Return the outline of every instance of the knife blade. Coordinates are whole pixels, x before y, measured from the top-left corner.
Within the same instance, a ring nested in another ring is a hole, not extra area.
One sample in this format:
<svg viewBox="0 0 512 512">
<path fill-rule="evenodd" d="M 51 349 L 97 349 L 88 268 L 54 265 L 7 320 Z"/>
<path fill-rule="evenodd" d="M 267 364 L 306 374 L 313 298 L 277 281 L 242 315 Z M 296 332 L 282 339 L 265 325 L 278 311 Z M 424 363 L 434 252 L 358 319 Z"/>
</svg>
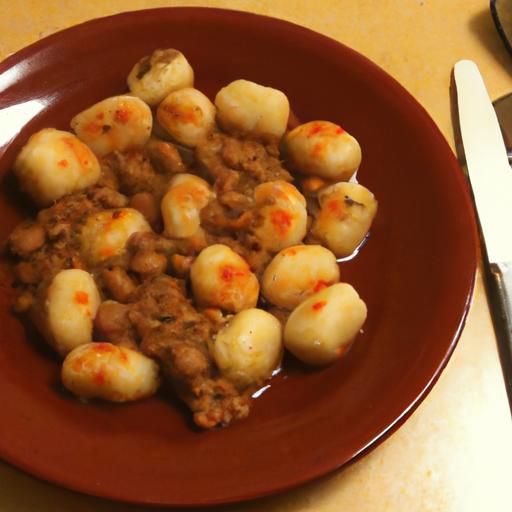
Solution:
<svg viewBox="0 0 512 512">
<path fill-rule="evenodd" d="M 461 160 L 465 160 L 480 226 L 480 230 L 483 243 L 483 262 L 485 283 L 510 406 L 512 412 L 512 233 L 509 233 L 509 227 L 512 223 L 512 171 L 509 164 L 506 148 L 496 114 L 488 94 L 482 77 L 475 63 L 468 60 L 463 60 L 456 63 L 454 71 L 460 134 L 462 142 L 463 154 Z"/>
</svg>

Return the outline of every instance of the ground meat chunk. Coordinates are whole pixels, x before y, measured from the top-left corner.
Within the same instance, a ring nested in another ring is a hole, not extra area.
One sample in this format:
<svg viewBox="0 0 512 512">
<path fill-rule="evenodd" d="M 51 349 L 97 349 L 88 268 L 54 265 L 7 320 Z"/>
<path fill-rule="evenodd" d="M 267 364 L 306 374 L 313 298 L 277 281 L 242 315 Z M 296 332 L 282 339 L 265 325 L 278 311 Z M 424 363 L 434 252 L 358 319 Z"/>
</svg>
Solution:
<svg viewBox="0 0 512 512">
<path fill-rule="evenodd" d="M 124 152 L 118 152 L 112 153 L 109 157 L 110 161 L 109 164 L 116 174 L 119 184 L 119 189 L 123 194 L 132 195 L 141 192 L 149 192 L 155 195 L 162 194 L 168 180 L 167 176 L 157 173 L 151 164 L 149 159 L 142 149 L 134 149 Z"/>
<path fill-rule="evenodd" d="M 128 202 L 128 198 L 122 194 L 113 189 L 109 187 L 103 186 L 96 186 L 89 189 L 88 197 L 95 203 L 106 209 L 121 208 L 127 206 Z"/>
<path fill-rule="evenodd" d="M 146 280 L 137 291 L 137 300 L 130 310 L 129 317 L 141 338 L 140 349 L 147 355 L 158 360 L 164 372 L 169 379 L 178 396 L 187 404 L 194 414 L 194 420 L 200 427 L 207 428 L 228 424 L 233 421 L 247 416 L 249 412 L 250 398 L 248 394 L 240 394 L 233 384 L 216 375 L 216 370 L 209 356 L 208 343 L 212 336 L 212 323 L 192 307 L 185 295 L 183 282 L 165 275 L 161 275 Z"/>
<path fill-rule="evenodd" d="M 215 188 L 220 199 L 223 194 L 234 190 L 251 198 L 255 185 L 262 183 L 277 180 L 292 181 L 292 176 L 281 164 L 280 160 L 276 158 L 277 150 L 270 146 L 265 146 L 255 141 L 238 139 L 219 133 L 213 133 L 205 141 L 196 147 L 196 158 L 204 173 L 211 179 L 216 181 Z"/>
<path fill-rule="evenodd" d="M 85 268 L 80 256 L 80 232 L 81 226 L 89 214 L 99 209 L 98 205 L 93 203 L 84 193 L 77 193 L 65 197 L 56 202 L 50 207 L 42 210 L 38 213 L 36 222 L 27 222 L 22 224 L 12 232 L 9 242 L 10 251 L 22 259 L 15 265 L 15 275 L 18 281 L 32 287 L 45 280 L 49 280 L 57 274 L 60 270 L 72 268 Z"/>
</svg>

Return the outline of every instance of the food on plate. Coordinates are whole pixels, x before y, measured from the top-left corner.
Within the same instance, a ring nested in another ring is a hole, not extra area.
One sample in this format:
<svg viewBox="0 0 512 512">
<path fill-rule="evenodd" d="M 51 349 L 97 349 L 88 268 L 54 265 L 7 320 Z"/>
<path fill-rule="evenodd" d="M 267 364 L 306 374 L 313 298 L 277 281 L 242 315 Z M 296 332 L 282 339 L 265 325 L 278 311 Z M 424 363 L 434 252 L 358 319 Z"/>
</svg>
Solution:
<svg viewBox="0 0 512 512">
<path fill-rule="evenodd" d="M 90 147 L 97 156 L 103 156 L 115 151 L 123 151 L 131 148 L 143 146 L 150 138 L 153 121 L 150 107 L 137 97 L 123 95 L 105 99 L 76 115 L 71 121 L 71 127 L 79 138 Z"/>
<path fill-rule="evenodd" d="M 270 378 L 273 372 L 279 365 L 282 354 L 281 324 L 273 315 L 261 309 L 251 308 L 239 312 L 230 319 L 226 326 L 219 331 L 211 344 L 211 351 L 215 362 L 220 370 L 221 374 L 243 389 L 250 385 L 260 385 Z"/>
<path fill-rule="evenodd" d="M 292 168 L 301 173 L 320 177 L 333 181 L 348 181 L 357 170 L 361 162 L 361 149 L 357 140 L 337 124 L 326 121 L 312 121 L 298 126 L 286 134 L 284 138 L 284 145 L 288 161 Z"/>
<path fill-rule="evenodd" d="M 276 252 L 286 247 L 300 243 L 306 235 L 307 229 L 307 218 L 306 201 L 303 195 L 291 184 L 281 180 L 275 180 L 258 185 L 254 190 L 255 218 L 253 231 L 260 244 L 271 252 Z"/>
<path fill-rule="evenodd" d="M 280 138 L 285 133 L 289 116 L 289 103 L 285 94 L 279 90 L 261 85 L 247 80 L 240 79 L 232 82 L 221 89 L 217 94 L 214 102 L 217 109 L 217 119 L 222 128 L 230 134 L 240 134 L 248 136 L 264 137 L 273 136 Z"/>
<path fill-rule="evenodd" d="M 61 355 L 65 355 L 76 347 L 92 341 L 93 321 L 101 301 L 100 295 L 92 275 L 82 269 L 67 269 L 59 271 L 48 285 L 40 288 L 37 298 L 31 308 L 31 315 L 35 323 L 50 345 Z"/>
<path fill-rule="evenodd" d="M 311 240 L 316 240 L 327 247 L 338 257 L 344 257 L 352 254 L 366 237 L 377 210 L 377 202 L 373 194 L 361 184 L 340 182 L 321 190 L 318 195 L 320 210 L 314 221 L 310 232 Z"/>
<path fill-rule="evenodd" d="M 339 266 L 333 253 L 321 245 L 299 245 L 285 248 L 276 255 L 266 268 L 262 276 L 262 293 L 268 302 L 281 308 L 292 310 L 311 295 L 330 285 L 338 282 L 340 277 Z"/>
<path fill-rule="evenodd" d="M 193 87 L 193 69 L 180 51 L 159 49 L 136 64 L 128 78 L 132 95 L 111 96 L 76 115 L 70 122 L 76 135 L 49 127 L 33 135 L 22 149 L 13 167 L 21 186 L 41 209 L 14 229 L 5 244 L 13 260 L 14 285 L 18 293 L 12 308 L 30 319 L 62 359 L 61 381 L 66 389 L 84 401 L 98 399 L 122 403 L 147 398 L 161 388 L 161 393 L 174 393 L 191 411 L 195 424 L 204 429 L 225 426 L 248 415 L 256 393 L 289 361 L 286 351 L 307 364 L 318 366 L 340 359 L 359 332 L 366 318 L 366 305 L 351 285 L 340 282 L 339 258 L 353 257 L 370 229 L 378 205 L 372 193 L 360 184 L 348 183 L 362 160 L 358 143 L 335 123 L 313 121 L 286 132 L 291 109 L 283 92 L 245 80 L 236 80 L 217 92 L 214 105 L 204 93 Z"/>
<path fill-rule="evenodd" d="M 306 363 L 314 365 L 324 365 L 332 362 L 344 354 L 361 328 L 367 316 L 367 309 L 365 304 L 352 286 L 346 283 L 337 283 L 318 292 L 311 296 L 296 307 L 288 318 L 284 330 L 284 344 L 297 358 Z"/>
<path fill-rule="evenodd" d="M 127 82 L 132 93 L 141 99 L 150 106 L 158 105 L 165 97 L 173 91 L 187 87 L 192 87 L 194 82 L 194 73 L 192 68 L 185 57 L 180 51 L 173 49 L 157 49 L 150 56 L 146 56 L 136 63 L 128 75 Z"/>
<path fill-rule="evenodd" d="M 253 308 L 257 303 L 259 291 L 259 285 L 258 280 L 246 261 L 228 246 L 220 244 L 214 244 L 204 249 L 197 257 L 191 267 L 190 278 L 194 298 L 199 306 L 208 307 L 215 307 L 232 312 L 238 312 L 244 309 Z"/>
<path fill-rule="evenodd" d="M 63 386 L 82 399 L 100 398 L 114 402 L 124 402 L 136 400 L 150 396 L 155 393 L 159 386 L 159 368 L 156 362 L 137 351 L 107 343 L 88 343 L 79 346 L 72 350 L 65 358 L 62 366 L 61 375 Z"/>
<path fill-rule="evenodd" d="M 126 251 L 126 245 L 131 235 L 138 232 L 147 232 L 151 231 L 149 224 L 140 212 L 131 208 L 121 208 L 117 209 L 101 210 L 91 214 L 86 218 L 81 230 L 81 252 L 83 260 L 92 265 L 96 265 L 109 259 L 122 256 Z"/>
<path fill-rule="evenodd" d="M 173 91 L 159 104 L 157 111 L 157 118 L 160 124 L 173 139 L 179 143 L 190 147 L 194 147 L 215 129 L 215 117 L 216 111 L 215 107 L 208 97 L 198 90 L 193 88 L 186 88 Z"/>
<path fill-rule="evenodd" d="M 68 194 L 82 190 L 92 185 L 100 178 L 100 166 L 96 157 L 88 146 L 83 143 L 74 135 L 68 132 L 51 128 L 46 128 L 35 133 L 24 146 L 14 162 L 14 169 L 21 188 L 30 195 L 37 205 L 44 206 Z"/>
<path fill-rule="evenodd" d="M 165 233 L 173 238 L 185 238 L 190 237 L 196 234 L 200 228 L 200 212 L 209 202 L 213 195 L 210 185 L 203 179 L 195 175 L 186 173 L 181 173 L 174 176 L 169 183 L 169 187 L 162 199 L 161 206 Z"/>
</svg>

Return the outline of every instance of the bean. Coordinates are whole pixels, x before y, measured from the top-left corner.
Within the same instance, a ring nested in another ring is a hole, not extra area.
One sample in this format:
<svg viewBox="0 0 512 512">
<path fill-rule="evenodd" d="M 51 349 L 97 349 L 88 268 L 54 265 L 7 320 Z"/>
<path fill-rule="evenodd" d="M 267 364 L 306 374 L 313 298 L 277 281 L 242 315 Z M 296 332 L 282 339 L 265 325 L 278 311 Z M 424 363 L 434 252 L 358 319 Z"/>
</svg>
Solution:
<svg viewBox="0 0 512 512">
<path fill-rule="evenodd" d="M 104 269 L 101 274 L 104 284 L 114 299 L 120 302 L 126 302 L 130 300 L 132 294 L 135 290 L 136 287 L 133 281 L 123 268 L 119 267 L 114 267 L 111 269 Z"/>
<path fill-rule="evenodd" d="M 166 269 L 168 264 L 166 256 L 158 252 L 147 250 L 138 250 L 132 258 L 130 263 L 130 267 L 133 271 L 143 275 L 147 275 L 163 273 Z"/>
</svg>

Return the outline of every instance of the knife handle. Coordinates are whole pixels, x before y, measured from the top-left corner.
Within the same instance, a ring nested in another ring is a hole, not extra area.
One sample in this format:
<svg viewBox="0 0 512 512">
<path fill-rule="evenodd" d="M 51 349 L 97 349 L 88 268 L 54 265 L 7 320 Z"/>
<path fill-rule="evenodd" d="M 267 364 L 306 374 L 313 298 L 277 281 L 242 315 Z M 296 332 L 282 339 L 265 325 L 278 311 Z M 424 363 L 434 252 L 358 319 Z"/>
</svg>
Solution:
<svg viewBox="0 0 512 512">
<path fill-rule="evenodd" d="M 510 406 L 512 412 L 512 262 L 505 263 L 490 263 L 486 269 L 488 276 L 488 295 L 498 347 L 505 384 Z"/>
</svg>

